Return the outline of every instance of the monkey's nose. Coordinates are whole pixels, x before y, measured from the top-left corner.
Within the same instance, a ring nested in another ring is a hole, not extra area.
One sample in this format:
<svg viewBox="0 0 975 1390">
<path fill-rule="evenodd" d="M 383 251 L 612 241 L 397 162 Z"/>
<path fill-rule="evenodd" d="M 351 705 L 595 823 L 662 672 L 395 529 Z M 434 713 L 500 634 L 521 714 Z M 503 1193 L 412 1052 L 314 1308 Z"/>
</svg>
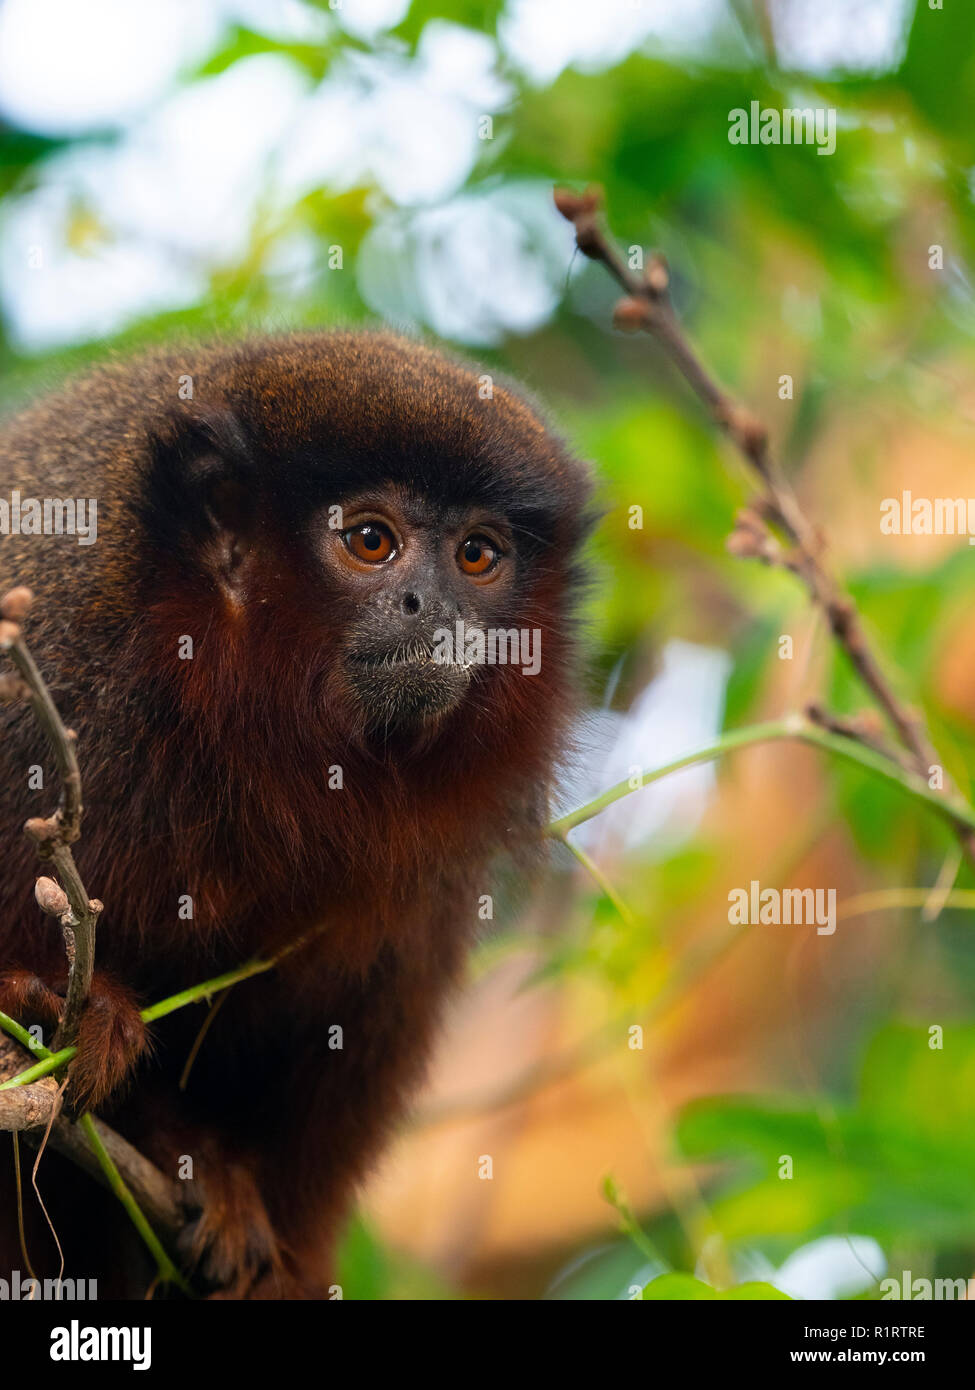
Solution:
<svg viewBox="0 0 975 1390">
<path fill-rule="evenodd" d="M 403 612 L 409 615 L 416 615 L 421 611 L 423 604 L 420 595 L 415 592 L 411 591 L 404 594 L 401 605 Z"/>
</svg>

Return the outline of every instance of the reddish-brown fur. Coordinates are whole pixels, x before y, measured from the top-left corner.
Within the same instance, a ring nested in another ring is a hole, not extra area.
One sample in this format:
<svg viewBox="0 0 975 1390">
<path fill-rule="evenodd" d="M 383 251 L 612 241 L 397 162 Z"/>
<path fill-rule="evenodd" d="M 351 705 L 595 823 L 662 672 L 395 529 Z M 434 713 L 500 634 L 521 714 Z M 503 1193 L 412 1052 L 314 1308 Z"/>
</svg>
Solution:
<svg viewBox="0 0 975 1390">
<path fill-rule="evenodd" d="M 0 496 L 98 497 L 98 543 L 86 549 L 67 537 L 0 537 L 0 585 L 30 584 L 37 596 L 26 634 L 66 721 L 78 731 L 87 810 L 77 858 L 89 890 L 107 904 L 99 927 L 96 984 L 71 1085 L 75 1105 L 92 1104 L 175 1178 L 178 1156 L 191 1155 L 202 1216 L 189 1235 L 201 1277 L 231 1296 L 321 1296 L 331 1276 L 331 1251 L 353 1191 L 420 1075 L 443 995 L 457 977 L 498 852 L 531 846 L 574 709 L 574 603 L 588 492 L 585 474 L 520 397 L 504 386 L 482 401 L 475 372 L 412 343 L 380 335 L 331 334 L 184 350 L 106 368 L 15 418 L 0 436 Z M 347 599 L 322 587 L 304 521 L 346 470 L 427 492 L 488 493 L 511 506 L 540 543 L 521 568 L 511 623 L 542 630 L 542 670 L 534 679 L 500 667 L 481 672 L 465 704 L 409 747 L 377 747 L 364 738 L 338 674 L 338 648 L 351 615 Z M 57 929 L 32 903 L 35 863 L 19 828 L 26 817 L 51 811 L 56 788 L 50 758 L 27 710 L 6 708 L 0 717 L 2 875 L 0 897 L 0 1008 L 51 1030 L 58 1001 L 31 977 L 57 985 L 65 970 Z M 52 1153 L 42 1161 L 39 1182 L 65 1248 L 68 1276 L 99 1278 L 100 1294 L 141 1295 L 152 1276 L 120 1207 Z M 231 603 L 216 580 L 192 487 L 197 422 L 219 453 L 223 428 L 243 434 L 255 464 L 246 484 L 260 517 L 245 602 Z M 136 1008 L 258 955 L 268 955 L 323 922 L 325 930 L 269 974 L 236 986 L 222 1005 L 181 1094 L 176 1085 L 204 1014 L 197 1005 L 154 1025 L 148 1050 Z M 0 1278 L 20 1264 L 7 1155 L 0 1160 Z M 28 1196 L 28 1243 L 37 1273 L 56 1273 L 53 1246 Z M 47 789 L 27 791 L 27 767 L 44 766 Z M 194 660 L 177 658 L 180 635 L 194 636 Z M 344 789 L 328 790 L 327 768 L 342 765 Z M 194 402 L 180 403 L 176 386 L 192 374 Z M 328 1048 L 329 1027 L 344 1027 L 344 1049 Z M 193 920 L 177 916 L 181 895 L 193 897 Z"/>
</svg>

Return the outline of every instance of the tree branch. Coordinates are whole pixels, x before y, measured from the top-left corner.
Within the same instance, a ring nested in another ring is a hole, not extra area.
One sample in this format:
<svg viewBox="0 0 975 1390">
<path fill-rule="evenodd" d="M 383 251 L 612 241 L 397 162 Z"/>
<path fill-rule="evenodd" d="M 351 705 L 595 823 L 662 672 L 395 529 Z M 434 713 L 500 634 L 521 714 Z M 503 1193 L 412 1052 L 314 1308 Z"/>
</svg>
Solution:
<svg viewBox="0 0 975 1390">
<path fill-rule="evenodd" d="M 169 1243 L 174 1243 L 186 1220 L 179 1187 L 117 1133 L 99 1120 L 93 1120 L 97 1137 L 124 1178 L 125 1184 L 156 1231 Z M 58 1086 L 50 1077 L 29 1085 L 0 1092 L 0 1130 L 20 1130 L 27 1141 L 36 1147 L 40 1144 L 53 1109 L 58 1103 Z M 49 1142 L 54 1149 L 70 1159 L 104 1186 L 111 1185 L 101 1163 L 79 1127 L 60 1116 L 54 1121 Z M 0 1079 L 6 1079 L 24 1069 L 24 1054 L 16 1042 L 0 1031 Z"/>
<path fill-rule="evenodd" d="M 0 598 L 0 651 L 10 656 L 20 678 L 3 677 L 0 699 L 29 698 L 33 712 L 51 747 L 61 779 L 59 806 L 50 817 L 29 819 L 24 828 L 42 861 L 53 864 L 61 883 L 43 875 L 35 882 L 35 897 L 43 912 L 60 920 L 69 967 L 65 1007 L 52 1043 L 64 1066 L 74 1054 L 79 1025 L 87 1003 L 94 968 L 95 930 L 102 903 L 89 898 L 69 846 L 80 838 L 83 809 L 81 776 L 76 754 L 76 735 L 65 727 L 49 691 L 23 639 L 21 625 L 32 603 L 31 590 L 19 586 Z M 190 1292 L 153 1226 L 154 1221 L 172 1241 L 187 1220 L 179 1189 L 125 1140 L 88 1114 L 75 1125 L 58 1115 L 61 1089 L 49 1078 L 0 1090 L 0 1128 L 23 1132 L 29 1142 L 40 1143 L 50 1123 L 50 1143 L 115 1192 L 156 1262 L 160 1278 Z M 0 1034 L 0 1083 L 24 1071 L 23 1056 L 10 1034 L 50 1063 L 52 1051 L 36 1044 L 20 1025 L 3 1015 L 0 1019 L 5 1034 Z"/>
<path fill-rule="evenodd" d="M 50 817 L 29 819 L 24 828 L 42 861 L 52 863 L 61 885 L 46 877 L 39 878 L 34 891 L 42 911 L 60 920 L 69 966 L 69 977 L 64 1011 L 54 1041 L 55 1049 L 74 1044 L 89 993 L 94 966 L 96 923 L 103 904 L 89 898 L 69 846 L 80 838 L 83 811 L 81 777 L 76 754 L 76 735 L 65 727 L 45 683 L 23 639 L 21 624 L 32 604 L 31 590 L 19 586 L 0 598 L 0 651 L 8 655 L 18 672 L 36 718 L 52 749 L 61 781 L 60 805 Z"/>
<path fill-rule="evenodd" d="M 770 453 L 767 427 L 749 411 L 734 400 L 709 373 L 686 337 L 672 307 L 669 292 L 669 274 L 665 260 L 657 254 L 648 260 L 643 276 L 628 268 L 601 223 L 601 191 L 592 187 L 583 194 L 564 189 L 555 190 L 555 207 L 573 225 L 579 250 L 590 259 L 602 263 L 625 292 L 614 313 L 614 322 L 623 331 L 646 331 L 658 341 L 715 420 L 740 451 L 759 486 L 759 505 L 743 513 L 728 544 L 733 553 L 752 556 L 789 569 L 803 581 L 814 603 L 824 612 L 834 637 L 907 749 L 914 772 L 927 781 L 932 767 L 942 765 L 919 714 L 901 703 L 869 645 L 853 599 L 841 590 L 822 561 L 823 540 L 805 516 L 793 490 Z M 959 823 L 959 839 L 969 859 L 975 862 L 975 830 Z M 769 523 L 781 530 L 791 548 L 785 551 L 767 531 Z"/>
</svg>

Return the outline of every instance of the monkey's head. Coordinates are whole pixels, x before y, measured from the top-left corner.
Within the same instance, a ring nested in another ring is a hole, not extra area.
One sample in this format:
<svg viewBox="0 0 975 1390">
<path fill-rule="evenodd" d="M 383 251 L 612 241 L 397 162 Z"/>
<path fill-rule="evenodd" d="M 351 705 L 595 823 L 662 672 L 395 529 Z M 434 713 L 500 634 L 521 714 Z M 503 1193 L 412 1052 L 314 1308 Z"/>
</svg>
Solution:
<svg viewBox="0 0 975 1390">
<path fill-rule="evenodd" d="M 8 584 L 27 583 L 39 594 L 30 639 L 85 752 L 86 802 L 94 809 L 81 851 L 97 857 L 99 826 L 116 827 L 122 806 L 175 858 L 171 870 L 219 924 L 246 894 L 277 904 L 315 883 L 314 903 L 376 868 L 369 895 L 428 882 L 432 857 L 444 868 L 533 840 L 557 763 L 569 746 L 578 706 L 576 616 L 581 578 L 580 547 L 590 525 L 590 476 L 516 389 L 414 342 L 376 333 L 325 333 L 172 349 L 102 367 L 25 411 L 4 429 L 2 459 L 8 482 L 26 497 L 97 498 L 97 544 L 79 545 L 69 536 L 10 535 L 0 549 Z M 118 881 L 105 891 L 125 893 L 125 859 L 116 846 L 107 855 Z"/>
<path fill-rule="evenodd" d="M 414 343 L 378 334 L 332 334 L 266 341 L 209 359 L 193 377 L 193 399 L 170 413 L 167 428 L 156 440 L 148 520 L 162 548 L 155 588 L 166 596 L 195 594 L 201 642 L 193 663 L 202 676 L 214 630 L 223 632 L 222 643 L 266 705 L 269 683 L 283 684 L 303 711 L 314 710 L 367 746 L 426 747 L 444 726 L 460 721 L 478 738 L 483 720 L 523 718 L 534 703 L 540 718 L 566 684 L 567 647 L 578 572 L 578 546 L 588 527 L 589 477 L 523 398 L 511 389 Z"/>
</svg>

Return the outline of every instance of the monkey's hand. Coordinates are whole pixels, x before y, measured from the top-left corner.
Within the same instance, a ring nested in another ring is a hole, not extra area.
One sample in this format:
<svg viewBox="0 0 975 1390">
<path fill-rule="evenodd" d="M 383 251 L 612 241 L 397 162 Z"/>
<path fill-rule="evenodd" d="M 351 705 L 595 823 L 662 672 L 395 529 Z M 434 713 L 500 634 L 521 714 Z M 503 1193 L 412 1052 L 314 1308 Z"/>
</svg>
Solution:
<svg viewBox="0 0 975 1390">
<path fill-rule="evenodd" d="M 80 1022 L 76 1055 L 69 1065 L 65 1102 L 68 1112 L 76 1116 L 99 1108 L 130 1080 L 134 1068 L 149 1046 L 146 1030 L 133 995 L 110 976 L 95 971 L 87 1003 Z M 27 1027 L 41 1025 L 45 1044 L 50 1045 L 64 1009 L 63 993 L 29 970 L 10 970 L 0 974 L 0 1008 Z M 62 991 L 66 985 L 63 979 L 57 983 Z"/>
<path fill-rule="evenodd" d="M 185 1204 L 190 1218 L 178 1241 L 190 1277 L 213 1299 L 253 1299 L 289 1297 L 289 1279 L 284 1268 L 281 1249 L 253 1174 L 248 1167 L 221 1154 L 217 1145 L 205 1139 L 193 1154 L 194 1178 L 186 1184 Z"/>
</svg>

